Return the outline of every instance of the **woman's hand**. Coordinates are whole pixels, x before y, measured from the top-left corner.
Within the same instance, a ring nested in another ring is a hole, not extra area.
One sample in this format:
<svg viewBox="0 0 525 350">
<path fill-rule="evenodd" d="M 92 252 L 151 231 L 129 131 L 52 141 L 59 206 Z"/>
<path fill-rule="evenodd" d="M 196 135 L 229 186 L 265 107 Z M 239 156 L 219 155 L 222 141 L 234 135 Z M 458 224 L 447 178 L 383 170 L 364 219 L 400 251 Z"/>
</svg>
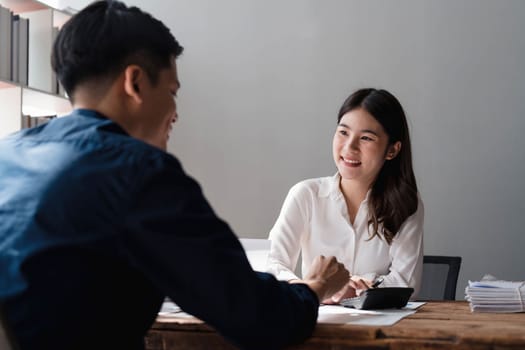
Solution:
<svg viewBox="0 0 525 350">
<path fill-rule="evenodd" d="M 363 278 L 360 276 L 356 275 L 352 276 L 350 281 L 349 284 L 350 284 L 352 288 L 354 288 L 356 292 L 356 296 L 357 296 L 361 295 L 364 291 L 372 287 L 373 281 Z"/>
<path fill-rule="evenodd" d="M 369 280 L 356 275 L 352 276 L 347 284 L 330 298 L 323 300 L 322 304 L 337 304 L 343 299 L 350 298 L 358 296 L 365 290 L 371 287 L 373 282 Z"/>
</svg>

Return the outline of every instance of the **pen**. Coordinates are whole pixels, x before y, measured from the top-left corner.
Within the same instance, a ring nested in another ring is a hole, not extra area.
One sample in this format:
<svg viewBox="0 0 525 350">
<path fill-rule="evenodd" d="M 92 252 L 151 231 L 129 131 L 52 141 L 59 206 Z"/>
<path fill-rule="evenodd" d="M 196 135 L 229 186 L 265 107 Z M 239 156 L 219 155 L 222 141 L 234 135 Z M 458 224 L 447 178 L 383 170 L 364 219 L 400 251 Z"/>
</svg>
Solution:
<svg viewBox="0 0 525 350">
<path fill-rule="evenodd" d="M 371 287 L 371 288 L 375 288 L 377 287 L 383 282 L 384 278 L 383 277 L 379 277 L 381 278 L 376 279 L 373 283 Z"/>
</svg>

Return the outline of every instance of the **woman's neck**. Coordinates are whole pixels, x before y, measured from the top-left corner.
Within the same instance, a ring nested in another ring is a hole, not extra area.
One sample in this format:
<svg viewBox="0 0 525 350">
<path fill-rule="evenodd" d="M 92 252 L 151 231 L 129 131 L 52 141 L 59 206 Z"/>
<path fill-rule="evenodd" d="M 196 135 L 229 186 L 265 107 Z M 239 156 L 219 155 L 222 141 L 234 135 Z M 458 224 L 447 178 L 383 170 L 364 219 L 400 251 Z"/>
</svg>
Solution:
<svg viewBox="0 0 525 350">
<path fill-rule="evenodd" d="M 341 177 L 339 186 L 344 198 L 347 205 L 348 212 L 351 223 L 353 224 L 358 211 L 361 204 L 365 199 L 370 186 L 356 181 L 342 179 Z"/>
</svg>

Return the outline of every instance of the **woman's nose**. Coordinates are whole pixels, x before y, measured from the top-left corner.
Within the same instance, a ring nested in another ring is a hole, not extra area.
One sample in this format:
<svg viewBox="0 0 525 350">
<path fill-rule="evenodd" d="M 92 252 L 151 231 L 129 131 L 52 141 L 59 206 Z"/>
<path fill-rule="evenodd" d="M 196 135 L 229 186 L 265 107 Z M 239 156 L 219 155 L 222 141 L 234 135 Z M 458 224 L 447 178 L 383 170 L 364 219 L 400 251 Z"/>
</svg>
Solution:
<svg viewBox="0 0 525 350">
<path fill-rule="evenodd" d="M 346 147 L 351 150 L 358 150 L 358 139 L 353 137 L 349 137 L 347 141 Z"/>
</svg>

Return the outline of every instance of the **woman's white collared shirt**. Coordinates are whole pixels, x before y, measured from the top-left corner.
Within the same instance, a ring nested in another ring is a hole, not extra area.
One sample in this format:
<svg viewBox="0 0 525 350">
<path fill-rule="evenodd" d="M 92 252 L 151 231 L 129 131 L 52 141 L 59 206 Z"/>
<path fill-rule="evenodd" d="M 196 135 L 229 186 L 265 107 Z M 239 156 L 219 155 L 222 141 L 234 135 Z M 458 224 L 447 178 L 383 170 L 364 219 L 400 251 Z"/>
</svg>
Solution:
<svg viewBox="0 0 525 350">
<path fill-rule="evenodd" d="M 324 177 L 302 181 L 291 188 L 285 200 L 279 216 L 269 235 L 272 242 L 266 270 L 281 280 L 288 280 L 300 278 L 294 273 L 300 253 L 303 255 L 301 269 L 303 277 L 307 274 L 312 262 L 317 255 L 335 256 L 351 273 L 372 280 L 380 276 L 385 276 L 381 287 L 408 286 L 415 289 L 413 296 L 417 295 L 421 281 L 423 257 L 423 232 L 424 210 L 422 202 L 419 198 L 417 211 L 404 222 L 390 245 L 382 238 L 376 236 L 371 240 L 368 228 L 368 217 L 367 198 L 360 204 L 353 226 L 350 222 L 346 203 L 339 187 L 340 177 L 338 173 L 332 177 Z"/>
</svg>

